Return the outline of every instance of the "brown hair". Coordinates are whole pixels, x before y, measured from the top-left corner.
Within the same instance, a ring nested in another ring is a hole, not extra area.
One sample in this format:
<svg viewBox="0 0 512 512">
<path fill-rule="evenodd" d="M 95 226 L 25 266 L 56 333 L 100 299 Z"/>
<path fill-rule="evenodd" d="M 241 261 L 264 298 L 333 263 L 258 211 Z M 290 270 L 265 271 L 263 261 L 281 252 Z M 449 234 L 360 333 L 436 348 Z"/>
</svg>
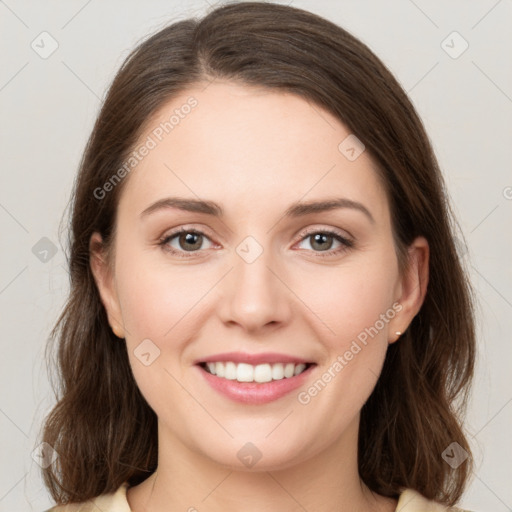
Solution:
<svg viewBox="0 0 512 512">
<path fill-rule="evenodd" d="M 332 113 L 364 143 L 375 164 L 389 200 L 396 251 L 401 273 L 407 269 L 407 247 L 419 235 L 430 242 L 429 283 L 423 306 L 399 341 L 389 346 L 380 379 L 361 412 L 358 458 L 360 477 L 372 491 L 396 499 L 403 487 L 415 489 L 426 497 L 453 506 L 461 496 L 474 465 L 471 456 L 455 470 L 442 459 L 442 453 L 454 440 L 471 455 L 461 424 L 474 371 L 475 341 L 473 292 L 454 243 L 455 220 L 433 150 L 417 113 L 398 82 L 369 48 L 340 27 L 307 11 L 277 4 L 246 2 L 221 6 L 199 20 L 190 19 L 174 23 L 142 42 L 127 58 L 112 83 L 86 147 L 72 194 L 72 215 L 69 239 L 70 296 L 49 338 L 58 341 L 58 402 L 46 419 L 42 438 L 59 453 L 56 462 L 43 471 L 45 483 L 57 503 L 83 501 L 118 488 L 125 481 L 135 486 L 155 471 L 157 463 L 157 417 L 140 393 L 131 372 L 125 343 L 120 343 L 111 330 L 90 267 L 89 241 L 94 231 L 100 232 L 107 251 L 115 234 L 116 208 L 127 177 L 100 200 L 93 194 L 119 169 L 136 143 L 146 122 L 163 104 L 192 85 L 218 78 L 297 94 Z"/>
</svg>

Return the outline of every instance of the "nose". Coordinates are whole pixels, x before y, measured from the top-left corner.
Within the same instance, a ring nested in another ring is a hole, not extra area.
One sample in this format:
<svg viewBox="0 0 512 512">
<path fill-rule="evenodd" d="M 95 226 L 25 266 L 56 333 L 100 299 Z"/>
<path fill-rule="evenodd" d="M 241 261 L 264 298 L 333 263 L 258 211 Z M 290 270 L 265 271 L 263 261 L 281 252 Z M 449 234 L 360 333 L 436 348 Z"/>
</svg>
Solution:
<svg viewBox="0 0 512 512">
<path fill-rule="evenodd" d="M 263 329 L 274 328 L 287 323 L 291 317 L 291 301 L 294 295 L 287 287 L 283 272 L 279 270 L 279 266 L 270 256 L 268 251 L 264 251 L 256 260 L 249 263 L 236 254 L 234 256 L 234 267 L 224 280 L 220 291 L 221 295 L 218 309 L 220 317 L 225 324 L 235 324 L 249 332 L 256 332 Z"/>
</svg>

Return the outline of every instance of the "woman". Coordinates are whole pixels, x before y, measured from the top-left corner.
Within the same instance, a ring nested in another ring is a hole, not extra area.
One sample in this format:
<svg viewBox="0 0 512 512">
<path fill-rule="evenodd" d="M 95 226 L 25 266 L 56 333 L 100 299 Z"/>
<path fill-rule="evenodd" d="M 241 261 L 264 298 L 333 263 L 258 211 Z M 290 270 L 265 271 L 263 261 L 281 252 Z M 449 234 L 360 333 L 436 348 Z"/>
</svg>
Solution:
<svg viewBox="0 0 512 512">
<path fill-rule="evenodd" d="M 69 300 L 52 334 L 57 341 L 62 382 L 60 400 L 47 418 L 42 439 L 53 449 L 57 459 L 44 470 L 44 479 L 55 501 L 54 511 L 89 510 L 116 511 L 219 510 L 400 511 L 454 510 L 472 471 L 471 451 L 460 424 L 474 368 L 475 340 L 472 291 L 455 249 L 451 212 L 438 166 L 420 119 L 398 82 L 367 47 L 338 26 L 306 11 L 281 5 L 251 2 L 219 7 L 200 20 L 185 20 L 163 29 L 134 50 L 114 79 L 85 151 L 74 193 L 70 243 L 71 290 Z"/>
</svg>

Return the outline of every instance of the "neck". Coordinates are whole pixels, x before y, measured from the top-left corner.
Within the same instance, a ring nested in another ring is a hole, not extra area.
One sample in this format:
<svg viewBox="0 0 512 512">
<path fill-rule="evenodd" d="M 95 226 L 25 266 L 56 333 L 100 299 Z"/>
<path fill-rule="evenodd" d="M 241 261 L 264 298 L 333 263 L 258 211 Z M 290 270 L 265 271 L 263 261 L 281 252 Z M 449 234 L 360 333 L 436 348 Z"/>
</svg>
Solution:
<svg viewBox="0 0 512 512">
<path fill-rule="evenodd" d="M 159 459 L 157 471 L 139 485 L 128 489 L 127 496 L 132 512 L 166 512 L 178 510 L 197 512 L 205 510 L 212 512 L 235 512 L 243 508 L 244 512 L 296 512 L 305 510 L 319 512 L 345 511 L 356 512 L 394 512 L 398 501 L 372 493 L 359 477 L 357 463 L 357 442 L 358 422 L 353 422 L 334 446 L 330 445 L 315 456 L 292 465 L 257 471 L 258 463 L 252 468 L 244 470 L 220 465 L 202 454 L 191 450 L 159 426 Z"/>
</svg>

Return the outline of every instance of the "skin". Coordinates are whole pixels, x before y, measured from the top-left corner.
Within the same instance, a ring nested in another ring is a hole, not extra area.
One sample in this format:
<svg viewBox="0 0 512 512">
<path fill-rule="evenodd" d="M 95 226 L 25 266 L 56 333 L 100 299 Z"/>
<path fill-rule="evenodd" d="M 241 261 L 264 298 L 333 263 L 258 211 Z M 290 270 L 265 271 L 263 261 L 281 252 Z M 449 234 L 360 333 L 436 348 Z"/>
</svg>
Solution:
<svg viewBox="0 0 512 512">
<path fill-rule="evenodd" d="M 110 267 L 101 253 L 92 250 L 91 265 L 112 329 L 125 340 L 137 385 L 159 419 L 159 459 L 157 472 L 126 493 L 132 511 L 206 510 L 211 512 L 248 511 L 394 511 L 398 502 L 373 493 L 360 480 L 357 467 L 357 439 L 361 409 L 377 382 L 389 344 L 397 341 L 396 331 L 404 332 L 423 304 L 428 281 L 428 242 L 419 236 L 409 248 L 410 272 L 400 277 L 393 242 L 388 201 L 367 151 L 351 162 L 337 148 L 350 131 L 327 111 L 292 94 L 216 81 L 207 86 L 199 83 L 163 106 L 150 121 L 141 141 L 192 94 L 199 103 L 128 175 L 119 204 L 114 264 Z M 296 355 L 318 364 L 304 387 L 264 406 L 240 404 L 220 395 L 206 383 L 193 363 L 198 358 L 234 349 L 254 353 L 273 351 Z M 402 308 L 307 406 L 298 402 L 296 395 L 317 380 L 365 329 L 373 325 L 396 301 Z M 373 215 L 374 223 L 356 209 L 343 208 L 289 219 L 282 216 L 291 203 L 326 199 L 344 197 L 363 203 Z M 223 218 L 170 208 L 139 217 L 148 206 L 169 195 L 216 201 L 226 210 Z M 165 251 L 157 242 L 180 225 L 203 231 L 203 245 L 175 237 L 168 245 L 192 257 L 180 257 Z M 305 228 L 331 229 L 354 241 L 355 246 L 323 258 L 322 254 L 344 246 L 333 237 L 319 246 Z M 261 245 L 263 253 L 249 265 L 235 250 L 249 234 Z M 160 350 L 160 356 L 147 367 L 133 353 L 143 339 L 150 339 Z M 247 442 L 252 442 L 263 456 L 252 468 L 245 467 L 236 454 Z M 90 241 L 102 240 L 96 232 Z"/>
</svg>

